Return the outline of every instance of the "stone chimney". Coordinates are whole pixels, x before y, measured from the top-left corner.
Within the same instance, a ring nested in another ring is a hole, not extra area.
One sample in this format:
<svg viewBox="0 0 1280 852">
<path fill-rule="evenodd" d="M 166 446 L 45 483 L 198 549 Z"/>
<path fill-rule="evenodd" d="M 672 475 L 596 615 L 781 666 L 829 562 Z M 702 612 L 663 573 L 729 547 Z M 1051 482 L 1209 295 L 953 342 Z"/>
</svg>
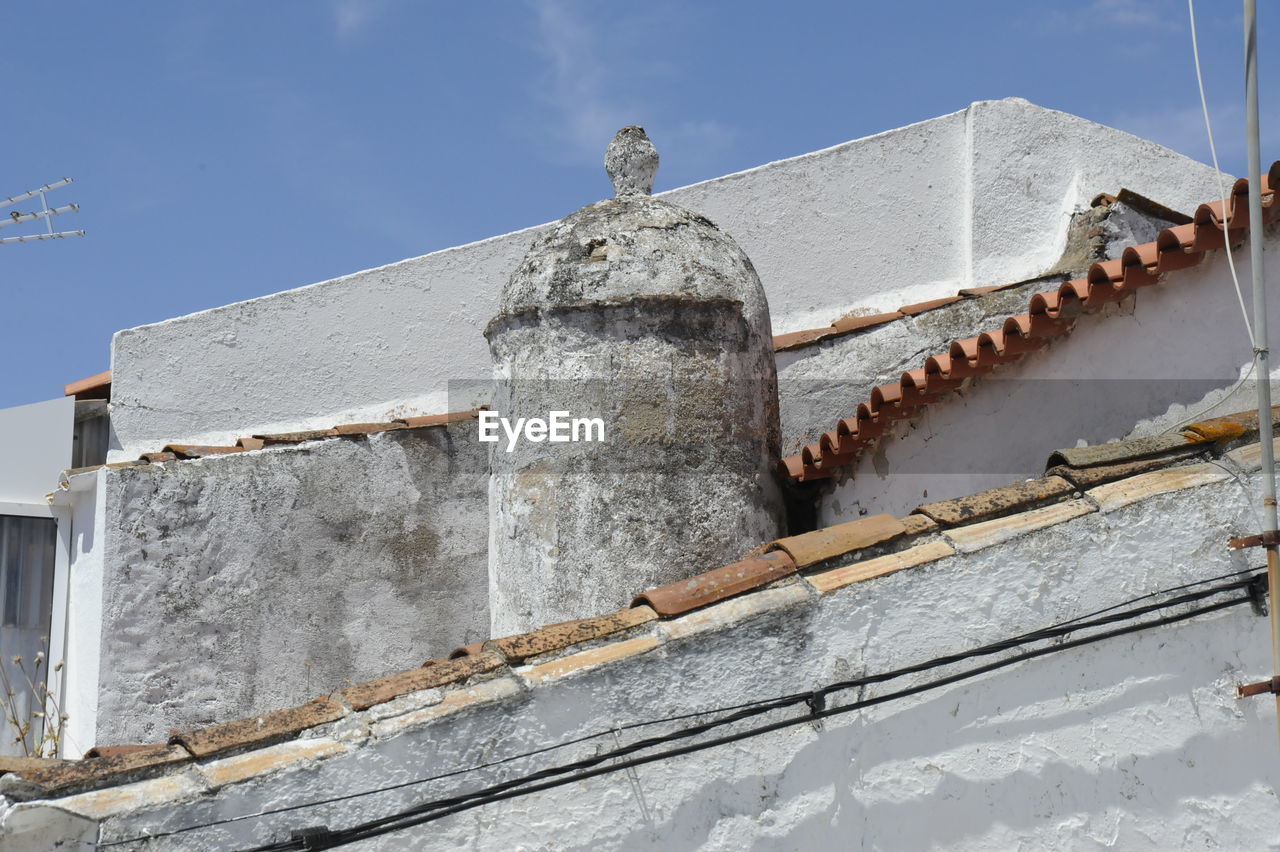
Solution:
<svg viewBox="0 0 1280 852">
<path fill-rule="evenodd" d="M 734 241 L 703 216 L 649 196 L 659 157 L 641 127 L 626 127 L 617 134 L 604 160 L 618 196 L 588 206 L 562 220 L 535 241 L 503 291 L 499 313 L 486 328 L 498 382 L 492 419 L 481 429 L 499 435 L 491 454 L 489 567 L 492 635 L 499 636 L 625 607 L 635 593 L 737 560 L 749 547 L 782 534 L 783 503 L 773 475 L 780 439 L 775 366 L 767 301 L 752 263 Z M 514 440 L 508 430 L 526 424 Z"/>
</svg>

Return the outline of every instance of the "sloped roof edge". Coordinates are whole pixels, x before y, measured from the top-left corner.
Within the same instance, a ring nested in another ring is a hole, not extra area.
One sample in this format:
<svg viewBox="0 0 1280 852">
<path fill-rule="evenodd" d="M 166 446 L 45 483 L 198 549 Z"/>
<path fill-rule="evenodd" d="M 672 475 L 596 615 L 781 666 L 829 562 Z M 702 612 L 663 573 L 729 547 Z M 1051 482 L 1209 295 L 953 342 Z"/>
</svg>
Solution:
<svg viewBox="0 0 1280 852">
<path fill-rule="evenodd" d="M 868 401 L 859 404 L 853 416 L 842 419 L 815 444 L 804 447 L 800 454 L 781 459 L 779 474 L 802 482 L 829 478 L 881 437 L 893 422 L 913 416 L 924 406 L 937 401 L 972 378 L 985 375 L 1072 331 L 1077 317 L 1122 300 L 1140 288 L 1157 284 L 1165 274 L 1199 264 L 1207 252 L 1227 246 L 1227 235 L 1242 236 L 1248 225 L 1248 179 L 1236 180 L 1226 201 L 1228 211 L 1224 217 L 1223 199 L 1198 206 L 1190 223 L 1162 230 L 1155 241 L 1127 247 L 1120 259 L 1094 263 L 1084 278 L 1068 281 L 1055 290 L 1033 295 L 1027 313 L 1008 317 L 1000 328 L 952 343 L 948 351 L 930 356 L 922 367 L 905 372 L 898 382 L 875 387 Z M 1264 220 L 1274 220 L 1274 188 L 1280 185 L 1280 160 L 1261 179 Z"/>
</svg>

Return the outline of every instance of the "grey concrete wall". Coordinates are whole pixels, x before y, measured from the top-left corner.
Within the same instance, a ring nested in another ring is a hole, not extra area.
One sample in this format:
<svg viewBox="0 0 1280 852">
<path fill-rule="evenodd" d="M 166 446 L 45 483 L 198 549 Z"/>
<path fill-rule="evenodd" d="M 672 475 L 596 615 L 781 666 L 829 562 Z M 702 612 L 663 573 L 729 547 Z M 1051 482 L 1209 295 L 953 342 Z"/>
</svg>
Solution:
<svg viewBox="0 0 1280 852">
<path fill-rule="evenodd" d="M 487 634 L 487 447 L 476 442 L 474 422 L 385 433 L 359 439 L 336 439 L 250 453 L 116 470 L 107 477 L 101 667 L 97 737 L 100 744 L 163 741 L 171 728 L 210 724 L 298 703 L 344 685 L 412 667 Z"/>
</svg>

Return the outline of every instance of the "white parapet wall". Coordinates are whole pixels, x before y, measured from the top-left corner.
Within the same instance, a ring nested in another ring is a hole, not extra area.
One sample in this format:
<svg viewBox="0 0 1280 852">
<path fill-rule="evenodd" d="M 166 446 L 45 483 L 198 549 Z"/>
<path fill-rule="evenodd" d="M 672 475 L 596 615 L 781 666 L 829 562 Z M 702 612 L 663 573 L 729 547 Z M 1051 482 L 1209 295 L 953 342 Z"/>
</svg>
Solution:
<svg viewBox="0 0 1280 852">
<path fill-rule="evenodd" d="M 708 216 L 742 245 L 759 271 L 772 307 L 774 333 L 826 324 L 853 309 L 880 310 L 953 293 L 960 288 L 1021 280 L 1046 272 L 1062 253 L 1070 215 L 1097 194 L 1125 187 L 1186 212 L 1219 192 L 1211 168 L 1129 134 L 1014 98 L 976 103 L 959 112 L 665 193 L 663 197 Z M 483 400 L 449 389 L 450 382 L 488 378 L 491 358 L 481 330 L 496 312 L 497 294 L 532 240 L 545 225 L 284 292 L 118 333 L 113 341 L 113 460 L 131 458 L 171 442 L 220 443 L 254 432 L 291 430 L 466 407 Z"/>
</svg>

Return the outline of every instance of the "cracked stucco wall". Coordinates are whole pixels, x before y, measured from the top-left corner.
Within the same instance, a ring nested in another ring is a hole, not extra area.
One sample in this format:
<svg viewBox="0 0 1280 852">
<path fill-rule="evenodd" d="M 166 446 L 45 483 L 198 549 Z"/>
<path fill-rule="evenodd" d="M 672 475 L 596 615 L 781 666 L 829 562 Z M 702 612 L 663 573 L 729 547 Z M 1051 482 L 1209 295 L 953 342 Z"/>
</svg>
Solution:
<svg viewBox="0 0 1280 852">
<path fill-rule="evenodd" d="M 338 439 L 242 454 L 116 470 L 107 473 L 97 743 L 163 742 L 171 729 L 211 724 L 306 701 L 346 684 L 413 667 L 487 635 L 487 447 L 475 442 L 473 422 L 437 428 L 380 433 L 361 440 Z"/>
<path fill-rule="evenodd" d="M 903 700 L 705 751 L 487 806 L 357 846 L 361 849 L 699 849 L 706 850 L 843 848 L 969 850 L 1044 849 L 1256 849 L 1280 844 L 1275 706 L 1269 699 L 1236 700 L 1232 687 L 1270 673 L 1268 622 L 1245 606 L 1046 657 Z M 749 598 L 641 629 L 632 639 L 651 637 L 649 651 L 545 683 L 530 682 L 522 671 L 468 684 L 472 706 L 416 724 L 387 722 L 396 733 L 364 740 L 354 730 L 318 732 L 334 756 L 208 793 L 186 780 L 181 802 L 129 811 L 104 823 L 103 839 L 111 840 L 439 775 L 622 724 L 808 690 L 841 678 L 909 664 L 1070 619 L 1147 593 L 1258 565 L 1258 552 L 1227 552 L 1224 539 L 1255 528 L 1245 489 L 1227 480 L 1080 517 L 1046 530 L 817 596 L 789 586 Z M 598 752 L 595 740 L 535 757 L 403 789 L 167 838 L 168 849 L 239 848 L 282 839 L 303 826 L 342 827 L 418 803 Z"/>
</svg>

